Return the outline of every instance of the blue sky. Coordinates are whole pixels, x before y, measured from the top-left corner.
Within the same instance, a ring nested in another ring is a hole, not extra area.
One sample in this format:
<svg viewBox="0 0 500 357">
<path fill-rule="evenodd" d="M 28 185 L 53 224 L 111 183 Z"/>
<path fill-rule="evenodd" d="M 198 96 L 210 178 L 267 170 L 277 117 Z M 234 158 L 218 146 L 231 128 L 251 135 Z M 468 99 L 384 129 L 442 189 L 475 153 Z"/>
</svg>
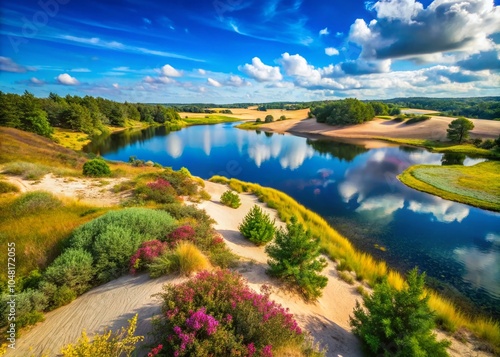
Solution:
<svg viewBox="0 0 500 357">
<path fill-rule="evenodd" d="M 427 96 L 446 97 L 500 95 L 500 7 L 498 1 L 480 0 L 442 0 L 426 1 L 404 0 L 366 1 L 324 0 L 207 0 L 203 1 L 103 0 L 4 0 L 1 5 L 0 91 L 19 93 L 28 90 L 38 96 L 46 96 L 50 93 L 100 96 L 120 101 L 187 103 L 193 102 L 218 103 L 321 100 L 351 97 L 370 99 L 409 96 Z"/>
</svg>

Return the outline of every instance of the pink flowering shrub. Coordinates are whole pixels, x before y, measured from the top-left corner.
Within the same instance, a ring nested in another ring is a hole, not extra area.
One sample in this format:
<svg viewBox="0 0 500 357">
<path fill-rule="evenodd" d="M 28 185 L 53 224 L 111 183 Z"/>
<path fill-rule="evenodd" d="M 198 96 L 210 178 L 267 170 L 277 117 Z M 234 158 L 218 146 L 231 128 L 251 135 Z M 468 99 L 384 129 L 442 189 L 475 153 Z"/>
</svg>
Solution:
<svg viewBox="0 0 500 357">
<path fill-rule="evenodd" d="M 139 198 L 146 200 L 151 200 L 160 203 L 164 204 L 171 203 L 175 202 L 177 197 L 177 193 L 175 189 L 170 182 L 165 179 L 160 177 L 156 179 L 156 180 L 145 185 L 141 185 L 136 189 L 136 193 Z"/>
<path fill-rule="evenodd" d="M 130 273 L 133 274 L 145 268 L 146 264 L 151 263 L 153 259 L 159 256 L 168 248 L 168 244 L 157 240 L 151 240 L 143 243 L 130 259 Z"/>
<path fill-rule="evenodd" d="M 184 241 L 189 241 L 194 243 L 195 241 L 195 237 L 196 233 L 194 229 L 189 225 L 184 225 L 177 228 L 172 232 L 167 235 L 166 240 L 170 248 L 174 248 L 179 242 Z"/>
<path fill-rule="evenodd" d="M 163 301 L 162 316 L 155 321 L 155 343 L 164 346 L 157 356 L 201 356 L 218 355 L 256 357 L 272 357 L 274 351 L 285 346 L 295 348 L 305 356 L 322 356 L 320 352 L 311 347 L 294 318 L 284 307 L 269 299 L 268 293 L 260 294 L 250 289 L 240 276 L 227 270 L 221 270 L 214 272 L 202 272 L 187 282 L 176 285 L 168 285 L 160 296 Z"/>
</svg>

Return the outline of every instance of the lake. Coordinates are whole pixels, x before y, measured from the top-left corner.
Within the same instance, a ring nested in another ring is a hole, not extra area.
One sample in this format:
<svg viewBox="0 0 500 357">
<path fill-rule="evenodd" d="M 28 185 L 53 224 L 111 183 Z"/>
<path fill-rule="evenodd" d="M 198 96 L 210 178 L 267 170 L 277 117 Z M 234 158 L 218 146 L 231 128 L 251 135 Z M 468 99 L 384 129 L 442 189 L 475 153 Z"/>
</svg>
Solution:
<svg viewBox="0 0 500 357">
<path fill-rule="evenodd" d="M 207 179 L 216 174 L 275 188 L 288 194 L 308 208 L 324 217 L 334 228 L 347 237 L 357 248 L 385 261 L 403 273 L 416 266 L 427 272 L 429 285 L 453 298 L 464 308 L 474 307 L 495 318 L 500 318 L 500 214 L 449 201 L 409 188 L 397 180 L 396 176 L 412 164 L 458 164 L 471 165 L 484 160 L 469 158 L 462 155 L 432 153 L 423 149 L 401 146 L 390 146 L 372 149 L 356 144 L 236 129 L 233 122 L 225 124 L 196 126 L 169 133 L 164 127 L 130 130 L 94 140 L 86 149 L 110 160 L 128 161 L 130 156 L 155 162 L 178 169 L 185 166 L 195 175 Z"/>
</svg>

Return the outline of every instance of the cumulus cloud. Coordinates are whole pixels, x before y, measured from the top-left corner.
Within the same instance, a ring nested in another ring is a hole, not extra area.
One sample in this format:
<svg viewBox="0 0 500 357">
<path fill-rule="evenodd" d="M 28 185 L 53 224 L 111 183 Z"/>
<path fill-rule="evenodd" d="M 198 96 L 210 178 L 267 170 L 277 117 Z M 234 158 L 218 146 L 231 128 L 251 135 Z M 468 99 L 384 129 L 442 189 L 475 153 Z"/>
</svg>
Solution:
<svg viewBox="0 0 500 357">
<path fill-rule="evenodd" d="M 240 77 L 236 75 L 230 75 L 228 79 L 224 81 L 224 84 L 228 86 L 236 87 L 240 87 L 252 85 L 247 81 Z"/>
<path fill-rule="evenodd" d="M 377 19 L 367 23 L 362 19 L 357 19 L 350 29 L 349 40 L 361 46 L 362 50 L 361 57 L 367 59 L 412 58 L 416 58 L 435 53 L 457 51 L 471 51 L 475 52 L 491 48 L 493 42 L 488 37 L 500 31 L 500 6 L 494 6 L 493 0 L 435 0 L 425 9 L 420 2 L 413 0 L 389 0 L 376 2 L 372 8 L 377 12 Z"/>
<path fill-rule="evenodd" d="M 500 55 L 499 51 L 495 50 L 489 50 L 491 51 L 486 51 L 475 54 L 468 58 L 457 62 L 457 65 L 464 69 L 472 71 L 493 70 L 497 71 L 500 70 Z"/>
<path fill-rule="evenodd" d="M 61 74 L 56 77 L 58 83 L 65 85 L 78 85 L 79 83 L 79 81 L 74 77 L 73 77 L 66 73 L 62 74 Z"/>
<path fill-rule="evenodd" d="M 218 81 L 214 79 L 210 78 L 207 79 L 208 84 L 212 85 L 210 86 L 218 87 L 222 87 L 222 84 Z"/>
<path fill-rule="evenodd" d="M 273 81 L 278 81 L 283 78 L 280 72 L 280 68 L 276 66 L 277 67 L 266 65 L 257 57 L 252 58 L 252 64 L 247 64 L 238 67 L 239 70 L 247 75 L 252 78 L 260 82 Z"/>
<path fill-rule="evenodd" d="M 325 35 L 329 35 L 329 32 L 327 27 L 319 31 L 319 35 L 321 36 Z"/>
<path fill-rule="evenodd" d="M 161 68 L 161 72 L 163 76 L 172 77 L 180 77 L 182 76 L 182 72 L 178 70 L 175 69 L 175 68 L 168 64 L 166 64 Z"/>
<path fill-rule="evenodd" d="M 0 72 L 5 72 L 24 73 L 28 71 L 29 70 L 33 70 L 29 68 L 18 64 L 14 62 L 11 58 L 0 56 Z"/>
<path fill-rule="evenodd" d="M 330 47 L 326 48 L 325 49 L 325 54 L 329 56 L 339 55 L 339 51 L 336 48 Z"/>
</svg>

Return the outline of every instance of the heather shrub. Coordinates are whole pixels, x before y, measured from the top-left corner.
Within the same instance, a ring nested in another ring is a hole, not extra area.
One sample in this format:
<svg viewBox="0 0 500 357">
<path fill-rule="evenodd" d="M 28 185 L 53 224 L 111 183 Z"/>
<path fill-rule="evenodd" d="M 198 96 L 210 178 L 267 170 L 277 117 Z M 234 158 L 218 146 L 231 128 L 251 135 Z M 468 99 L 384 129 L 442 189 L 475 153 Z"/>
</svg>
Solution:
<svg viewBox="0 0 500 357">
<path fill-rule="evenodd" d="M 237 208 L 241 205 L 241 202 L 238 194 L 237 193 L 230 190 L 228 190 L 222 194 L 220 199 L 221 203 L 225 205 L 236 209 Z"/>
<path fill-rule="evenodd" d="M 135 192 L 137 196 L 141 199 L 146 200 L 151 200 L 161 204 L 166 204 L 175 202 L 177 193 L 170 183 L 170 182 L 160 177 L 156 181 L 150 182 L 144 185 L 139 185 Z"/>
<path fill-rule="evenodd" d="M 93 264 L 93 259 L 90 253 L 82 249 L 77 249 L 71 248 L 66 250 L 54 260 L 54 261 L 46 270 L 43 275 L 43 280 L 58 286 L 64 285 L 73 290 L 78 296 L 90 288 L 94 273 Z"/>
<path fill-rule="evenodd" d="M 291 314 L 278 304 L 270 300 L 268 294 L 259 294 L 250 289 L 239 275 L 223 270 L 212 272 L 203 271 L 187 282 L 177 285 L 169 284 L 164 287 L 164 292 L 159 295 L 163 301 L 161 317 L 154 321 L 154 338 L 156 346 L 153 355 L 164 356 L 272 356 L 273 350 L 292 345 L 296 351 L 301 351 L 300 355 L 311 356 L 322 355 L 308 344 L 304 335 Z"/>
<path fill-rule="evenodd" d="M 239 226 L 239 230 L 243 236 L 251 241 L 257 245 L 263 245 L 269 242 L 273 239 L 275 232 L 275 220 L 271 221 L 270 216 L 262 211 L 262 210 L 258 205 L 254 205 L 252 208 L 244 218 L 243 222 Z"/>
<path fill-rule="evenodd" d="M 143 242 L 163 238 L 174 229 L 175 221 L 167 212 L 140 208 L 130 208 L 122 210 L 110 212 L 88 223 L 77 228 L 69 239 L 69 246 L 73 248 L 79 248 L 87 250 L 94 257 L 96 278 L 100 282 L 105 282 L 117 277 L 126 272 L 129 268 L 130 257 L 135 253 Z"/>
<path fill-rule="evenodd" d="M 327 284 L 328 278 L 319 274 L 327 265 L 325 258 L 320 258 L 320 248 L 318 239 L 313 239 L 310 231 L 303 228 L 302 224 L 298 223 L 294 215 L 286 226 L 286 230 L 281 228 L 276 232 L 275 241 L 266 247 L 266 251 L 271 259 L 268 260 L 269 268 L 268 273 L 272 276 L 279 278 L 297 287 L 306 300 L 315 299 L 321 296 L 321 291 Z"/>
<path fill-rule="evenodd" d="M 62 202 L 49 192 L 39 191 L 34 191 L 23 194 L 15 200 L 11 207 L 14 214 L 21 216 L 30 214 L 34 214 L 40 211 L 45 211 L 57 208 L 61 206 Z"/>
<path fill-rule="evenodd" d="M 447 340 L 438 342 L 434 333 L 434 317 L 428 305 L 429 295 L 424 294 L 425 274 L 419 275 L 417 269 L 413 269 L 408 275 L 407 282 L 400 291 L 388 284 L 387 277 L 379 284 L 374 287 L 373 294 L 364 297 L 365 309 L 357 302 L 354 311 L 354 317 L 351 317 L 350 323 L 353 328 L 353 333 L 360 337 L 368 350 L 372 355 L 389 356 L 410 356 L 435 357 L 448 356 L 446 349 L 450 344 Z"/>
<path fill-rule="evenodd" d="M 183 241 L 187 241 L 194 242 L 196 233 L 194 229 L 194 228 L 189 225 L 184 225 L 177 228 L 166 236 L 166 241 L 171 249 L 177 246 L 177 244 Z"/>
<path fill-rule="evenodd" d="M 130 259 L 130 271 L 132 275 L 139 271 L 142 270 L 157 257 L 163 253 L 167 248 L 167 243 L 157 240 L 153 240 L 142 243 L 141 247 L 134 254 Z"/>
<path fill-rule="evenodd" d="M 108 176 L 112 173 L 107 163 L 101 158 L 96 158 L 88 161 L 83 165 L 83 175 L 91 177 L 103 177 Z"/>
<path fill-rule="evenodd" d="M 63 357 L 83 357 L 106 356 L 133 356 L 138 342 L 143 341 L 144 337 L 142 336 L 135 336 L 135 332 L 137 324 L 137 319 L 138 315 L 136 314 L 132 319 L 128 320 L 128 325 L 115 332 L 107 329 L 101 334 L 93 336 L 92 341 L 89 338 L 84 329 L 81 336 L 75 344 L 70 344 L 62 348 L 61 353 Z"/>
</svg>

